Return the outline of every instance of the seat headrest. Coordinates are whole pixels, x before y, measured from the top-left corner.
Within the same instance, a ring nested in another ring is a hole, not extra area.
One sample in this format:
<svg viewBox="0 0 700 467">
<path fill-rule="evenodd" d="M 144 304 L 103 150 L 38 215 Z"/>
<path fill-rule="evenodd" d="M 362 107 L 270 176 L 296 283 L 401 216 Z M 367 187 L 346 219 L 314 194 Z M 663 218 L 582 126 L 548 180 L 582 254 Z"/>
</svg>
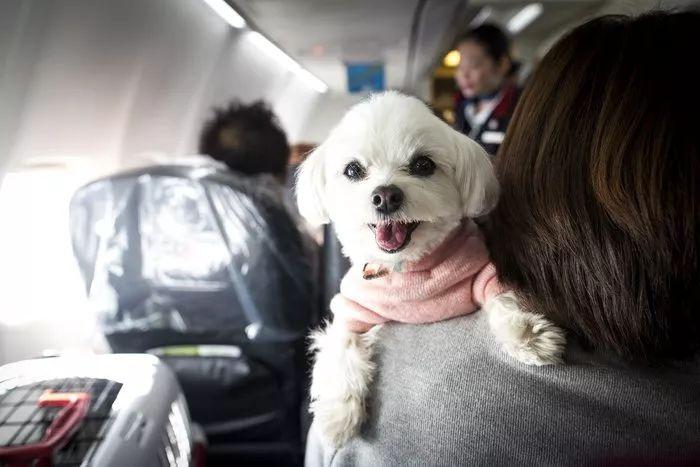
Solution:
<svg viewBox="0 0 700 467">
<path fill-rule="evenodd" d="M 292 315 L 309 311 L 289 312 L 290 316 L 285 316 L 282 309 L 310 303 L 310 273 L 302 250 L 301 237 L 285 207 L 282 187 L 271 177 L 252 178 L 235 174 L 216 166 L 189 166 L 174 165 L 148 167 L 121 173 L 92 182 L 77 191 L 71 203 L 71 225 L 73 246 L 92 304 L 108 325 L 115 329 L 164 327 L 184 331 L 207 328 L 240 327 L 296 328 Z"/>
</svg>

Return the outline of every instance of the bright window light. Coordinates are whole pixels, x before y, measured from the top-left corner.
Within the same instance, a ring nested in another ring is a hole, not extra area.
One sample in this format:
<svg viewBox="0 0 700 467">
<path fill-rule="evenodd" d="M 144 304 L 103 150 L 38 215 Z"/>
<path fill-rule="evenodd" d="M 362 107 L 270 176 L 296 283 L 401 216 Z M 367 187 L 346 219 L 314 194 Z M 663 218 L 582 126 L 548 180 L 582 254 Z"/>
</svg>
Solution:
<svg viewBox="0 0 700 467">
<path fill-rule="evenodd" d="M 328 90 L 328 86 L 320 79 L 304 68 L 297 62 L 264 36 L 256 31 L 250 31 L 248 34 L 249 39 L 264 53 L 304 80 L 307 84 L 320 93 L 324 93 Z"/>
<path fill-rule="evenodd" d="M 452 68 L 458 66 L 460 61 L 460 55 L 459 51 L 455 50 L 451 50 L 451 51 L 447 53 L 443 59 L 444 66 Z"/>
<path fill-rule="evenodd" d="M 229 24 L 233 27 L 240 29 L 246 27 L 246 22 L 243 17 L 239 14 L 224 0 L 203 0 L 207 4 Z"/>
<path fill-rule="evenodd" d="M 0 324 L 10 326 L 57 320 L 73 323 L 80 320 L 87 311 L 84 287 L 72 250 L 69 226 L 69 203 L 74 190 L 86 181 L 81 175 L 63 169 L 36 169 L 7 173 L 0 189 L 0 216 L 4 220 L 0 233 L 0 283 L 4 284 L 3 291 L 0 295 Z"/>
<path fill-rule="evenodd" d="M 533 3 L 524 7 L 513 16 L 507 23 L 507 28 L 511 34 L 517 34 L 531 24 L 535 19 L 541 15 L 543 11 L 543 7 L 541 3 Z"/>
</svg>

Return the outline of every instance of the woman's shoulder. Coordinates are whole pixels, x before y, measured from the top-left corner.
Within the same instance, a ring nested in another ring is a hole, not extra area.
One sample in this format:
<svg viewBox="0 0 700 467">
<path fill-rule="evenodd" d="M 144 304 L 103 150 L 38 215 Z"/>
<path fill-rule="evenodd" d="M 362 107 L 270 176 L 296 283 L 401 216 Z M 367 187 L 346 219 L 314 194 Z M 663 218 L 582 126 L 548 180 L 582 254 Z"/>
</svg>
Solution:
<svg viewBox="0 0 700 467">
<path fill-rule="evenodd" d="M 428 325 L 410 325 L 394 323 L 383 326 L 379 334 L 377 360 L 379 366 L 376 384 L 377 394 L 382 395 L 384 390 L 395 393 L 397 383 L 415 387 L 410 392 L 418 399 L 424 396 L 411 381 L 425 381 L 425 391 L 443 395 L 445 384 L 459 392 L 458 403 L 469 405 L 469 399 L 463 396 L 483 397 L 482 391 L 506 396 L 515 386 L 522 391 L 510 397 L 515 405 L 528 401 L 555 405 L 565 397 L 575 397 L 579 400 L 589 399 L 598 401 L 615 398 L 617 392 L 627 392 L 623 400 L 644 399 L 648 390 L 663 393 L 669 399 L 659 399 L 657 405 L 691 399 L 697 404 L 692 408 L 700 414 L 700 358 L 688 362 L 649 366 L 631 365 L 614 356 L 586 350 L 577 345 L 574 338 L 570 338 L 563 365 L 531 366 L 518 362 L 503 351 L 489 329 L 487 313 L 480 312 Z"/>
<path fill-rule="evenodd" d="M 567 365 L 540 367 L 526 366 L 508 357 L 490 335 L 486 313 L 478 313 L 428 325 L 387 324 L 380 332 L 377 357 L 378 369 L 369 405 L 368 420 L 361 434 L 325 460 L 335 465 L 434 464 L 515 463 L 575 463 L 583 458 L 630 460 L 657 457 L 671 457 L 695 447 L 700 439 L 700 373 L 696 364 L 680 370 L 638 370 L 599 359 L 576 350 L 569 353 Z"/>
<path fill-rule="evenodd" d="M 439 369 L 452 370 L 456 367 L 468 367 L 481 361 L 499 357 L 500 352 L 495 341 L 491 338 L 485 313 L 478 312 L 445 321 L 422 325 L 409 325 L 394 323 L 381 327 L 377 344 L 380 372 L 392 372 L 396 369 L 419 372 L 426 368 L 436 369 L 435 362 L 441 362 Z"/>
</svg>

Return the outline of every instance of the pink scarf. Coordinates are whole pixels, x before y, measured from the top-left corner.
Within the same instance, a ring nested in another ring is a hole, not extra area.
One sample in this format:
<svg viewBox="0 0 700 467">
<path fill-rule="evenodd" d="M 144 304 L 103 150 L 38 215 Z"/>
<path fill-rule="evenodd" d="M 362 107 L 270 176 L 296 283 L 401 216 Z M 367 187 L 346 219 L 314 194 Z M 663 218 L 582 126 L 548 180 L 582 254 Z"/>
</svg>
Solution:
<svg viewBox="0 0 700 467">
<path fill-rule="evenodd" d="M 404 263 L 400 271 L 390 271 L 380 268 L 380 274 L 366 279 L 368 266 L 352 266 L 341 282 L 340 293 L 330 304 L 335 317 L 345 320 L 350 330 L 361 333 L 365 332 L 375 325 L 391 321 L 416 324 L 441 321 L 474 312 L 486 299 L 501 293 L 503 289 L 497 280 L 495 267 L 489 262 L 487 250 L 480 232 L 474 224 L 470 222 L 463 224 L 432 252 L 416 262 Z"/>
</svg>

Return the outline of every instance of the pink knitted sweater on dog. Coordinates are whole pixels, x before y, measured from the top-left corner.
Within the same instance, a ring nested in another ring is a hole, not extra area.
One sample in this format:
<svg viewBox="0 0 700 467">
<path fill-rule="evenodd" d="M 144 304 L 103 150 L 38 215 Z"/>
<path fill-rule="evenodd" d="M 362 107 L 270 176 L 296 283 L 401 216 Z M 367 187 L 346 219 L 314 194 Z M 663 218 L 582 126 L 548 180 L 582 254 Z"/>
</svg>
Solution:
<svg viewBox="0 0 700 467">
<path fill-rule="evenodd" d="M 441 321 L 474 312 L 486 299 L 505 291 L 497 280 L 495 267 L 489 262 L 488 252 L 478 228 L 471 222 L 465 222 L 431 253 L 415 262 L 403 263 L 400 271 L 394 270 L 378 277 L 367 279 L 363 277 L 364 264 L 352 266 L 341 282 L 340 293 L 331 301 L 331 309 L 337 319 L 343 319 L 352 331 L 361 333 L 370 330 L 374 325 L 392 321 L 415 324 Z"/>
</svg>

